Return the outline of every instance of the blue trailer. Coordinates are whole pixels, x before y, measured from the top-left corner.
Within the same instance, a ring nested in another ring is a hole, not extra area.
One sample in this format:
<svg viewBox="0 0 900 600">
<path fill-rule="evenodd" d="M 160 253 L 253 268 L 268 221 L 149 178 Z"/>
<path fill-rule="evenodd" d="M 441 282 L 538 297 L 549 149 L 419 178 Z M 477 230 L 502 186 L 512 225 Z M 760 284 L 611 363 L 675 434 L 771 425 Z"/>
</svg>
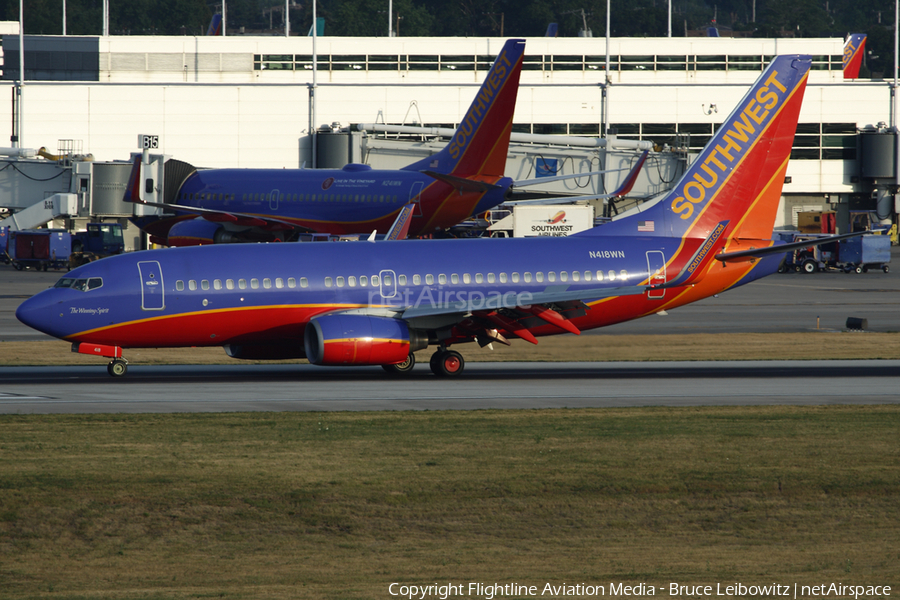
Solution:
<svg viewBox="0 0 900 600">
<path fill-rule="evenodd" d="M 891 241 L 889 235 L 875 234 L 866 234 L 861 236 L 818 246 L 812 246 L 789 252 L 779 271 L 788 272 L 814 273 L 819 271 L 840 270 L 846 273 L 865 273 L 871 268 L 881 268 L 885 273 L 889 272 L 890 252 Z M 824 237 L 829 234 L 811 234 L 792 231 L 776 232 L 777 238 L 787 243 L 810 241 Z"/>
<path fill-rule="evenodd" d="M 866 272 L 871 268 L 881 268 L 885 273 L 889 272 L 890 252 L 891 241 L 889 235 L 866 235 L 858 237 L 842 240 L 839 247 L 839 261 L 844 271 L 860 273 Z"/>
<path fill-rule="evenodd" d="M 59 269 L 64 268 L 68 269 L 71 250 L 71 236 L 66 230 L 52 229 L 42 229 L 38 230 L 21 230 L 9 232 L 8 254 L 12 264 L 18 270 L 29 268 L 45 271 L 49 268 Z"/>
</svg>

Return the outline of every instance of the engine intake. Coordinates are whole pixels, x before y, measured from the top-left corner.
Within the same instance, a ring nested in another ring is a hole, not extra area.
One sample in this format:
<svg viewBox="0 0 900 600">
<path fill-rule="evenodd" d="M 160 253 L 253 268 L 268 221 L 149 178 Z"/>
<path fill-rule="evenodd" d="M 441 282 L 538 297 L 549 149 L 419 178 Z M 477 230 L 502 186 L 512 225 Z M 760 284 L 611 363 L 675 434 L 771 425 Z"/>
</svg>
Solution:
<svg viewBox="0 0 900 600">
<path fill-rule="evenodd" d="M 321 316 L 311 320 L 305 329 L 304 344 L 307 357 L 310 362 L 317 365 L 377 365 L 396 364 L 405 361 L 410 353 L 428 346 L 427 334 L 418 330 L 410 329 L 405 321 L 393 318 L 351 314 L 335 313 Z"/>
</svg>

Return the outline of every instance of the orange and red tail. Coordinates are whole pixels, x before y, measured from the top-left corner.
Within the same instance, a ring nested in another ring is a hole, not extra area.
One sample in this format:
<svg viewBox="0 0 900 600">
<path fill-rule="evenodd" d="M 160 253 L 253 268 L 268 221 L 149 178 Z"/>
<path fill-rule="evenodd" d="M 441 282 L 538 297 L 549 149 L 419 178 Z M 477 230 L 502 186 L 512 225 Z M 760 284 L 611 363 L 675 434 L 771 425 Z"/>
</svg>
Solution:
<svg viewBox="0 0 900 600">
<path fill-rule="evenodd" d="M 785 55 L 776 57 L 725 121 L 673 189 L 657 203 L 634 214 L 579 235 L 642 235 L 705 239 L 718 230 L 720 239 L 769 239 L 772 233 L 811 62 L 809 56 Z M 721 230 L 723 223 L 727 223 L 727 229 Z"/>
</svg>

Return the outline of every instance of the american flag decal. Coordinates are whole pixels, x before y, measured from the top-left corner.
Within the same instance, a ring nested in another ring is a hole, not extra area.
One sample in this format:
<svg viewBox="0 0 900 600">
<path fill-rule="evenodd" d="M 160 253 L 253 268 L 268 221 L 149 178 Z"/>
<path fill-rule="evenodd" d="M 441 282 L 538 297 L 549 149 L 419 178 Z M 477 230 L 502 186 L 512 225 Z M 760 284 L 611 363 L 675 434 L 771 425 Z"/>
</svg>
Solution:
<svg viewBox="0 0 900 600">
<path fill-rule="evenodd" d="M 637 231 L 641 232 L 654 232 L 655 230 L 654 221 L 650 220 L 651 221 L 642 221 L 638 223 Z"/>
</svg>

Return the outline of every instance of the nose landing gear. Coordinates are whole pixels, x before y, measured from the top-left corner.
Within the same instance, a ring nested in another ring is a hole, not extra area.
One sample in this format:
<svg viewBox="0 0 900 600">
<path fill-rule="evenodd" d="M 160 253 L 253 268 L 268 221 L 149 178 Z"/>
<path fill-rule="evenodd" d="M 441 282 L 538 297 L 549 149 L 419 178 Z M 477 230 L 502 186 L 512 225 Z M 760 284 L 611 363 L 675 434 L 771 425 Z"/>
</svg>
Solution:
<svg viewBox="0 0 900 600">
<path fill-rule="evenodd" d="M 113 377 L 120 377 L 124 376 L 127 372 L 127 361 L 121 358 L 112 360 L 108 365 L 107 370 L 109 375 Z"/>
</svg>

